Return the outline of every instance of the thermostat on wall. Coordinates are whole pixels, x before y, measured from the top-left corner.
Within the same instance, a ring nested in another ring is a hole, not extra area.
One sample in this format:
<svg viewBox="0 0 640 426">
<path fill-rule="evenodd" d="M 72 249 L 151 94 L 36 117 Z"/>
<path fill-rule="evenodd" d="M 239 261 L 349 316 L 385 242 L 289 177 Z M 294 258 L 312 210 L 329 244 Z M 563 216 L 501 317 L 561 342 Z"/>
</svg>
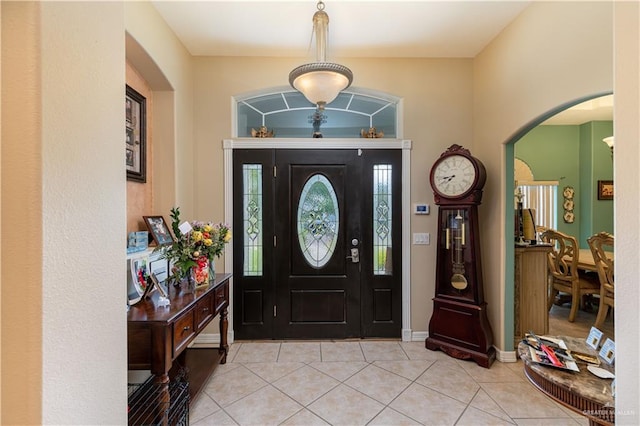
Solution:
<svg viewBox="0 0 640 426">
<path fill-rule="evenodd" d="M 427 204 L 422 204 L 416 203 L 418 204 L 414 204 L 414 214 L 419 215 L 425 215 L 429 214 L 429 205 Z"/>
</svg>

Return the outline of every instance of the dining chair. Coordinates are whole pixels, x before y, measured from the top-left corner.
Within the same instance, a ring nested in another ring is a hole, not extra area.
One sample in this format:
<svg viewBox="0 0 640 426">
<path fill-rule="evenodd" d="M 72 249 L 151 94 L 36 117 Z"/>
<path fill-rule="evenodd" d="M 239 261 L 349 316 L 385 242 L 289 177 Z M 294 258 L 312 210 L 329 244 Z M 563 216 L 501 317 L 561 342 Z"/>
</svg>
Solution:
<svg viewBox="0 0 640 426">
<path fill-rule="evenodd" d="M 582 297 L 591 294 L 600 294 L 600 285 L 598 277 L 594 274 L 587 274 L 578 270 L 579 248 L 576 238 L 556 230 L 548 229 L 542 233 L 542 242 L 551 244 L 552 248 L 547 255 L 549 282 L 548 310 L 550 310 L 559 292 L 565 292 L 571 294 L 571 308 L 568 320 L 574 322 Z"/>
<path fill-rule="evenodd" d="M 587 240 L 594 259 L 597 270 L 600 283 L 600 299 L 598 311 L 595 323 L 595 327 L 599 328 L 605 320 L 609 311 L 609 307 L 614 308 L 614 260 L 612 256 L 607 256 L 607 252 L 613 252 L 614 248 L 614 235 L 605 232 L 601 232 L 592 236 Z"/>
</svg>

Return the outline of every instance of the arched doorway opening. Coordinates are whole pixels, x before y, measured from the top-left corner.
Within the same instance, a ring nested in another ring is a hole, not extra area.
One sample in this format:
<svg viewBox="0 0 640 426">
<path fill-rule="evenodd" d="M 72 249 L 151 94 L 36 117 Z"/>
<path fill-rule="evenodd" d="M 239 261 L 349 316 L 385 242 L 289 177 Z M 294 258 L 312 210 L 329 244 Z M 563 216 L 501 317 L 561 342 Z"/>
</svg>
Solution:
<svg viewBox="0 0 640 426">
<path fill-rule="evenodd" d="M 567 102 L 558 106 L 539 116 L 528 123 L 512 136 L 505 144 L 506 166 L 506 181 L 504 197 L 507 201 L 505 215 L 506 229 L 515 229 L 515 216 L 512 210 L 514 195 L 516 189 L 514 161 L 516 157 L 516 143 L 522 140 L 535 130 L 545 126 L 553 121 L 554 117 L 588 101 L 611 95 L 611 92 L 590 95 Z M 515 303 L 514 286 L 515 282 L 514 275 L 515 271 L 514 258 L 514 234 L 505 233 L 505 330 L 513 330 L 515 326 L 516 313 L 511 310 Z M 580 231 L 581 222 L 574 220 L 571 224 L 564 221 L 562 214 L 563 203 L 559 202 L 560 216 L 558 220 L 558 226 L 569 232 L 575 233 L 586 246 L 586 239 L 581 237 L 592 232 L 593 226 L 584 226 L 584 231 Z M 565 186 L 575 186 L 579 188 L 581 177 L 578 172 L 573 171 L 574 182 L 568 183 L 567 173 L 556 173 L 555 178 L 559 180 L 560 190 Z M 592 136 L 595 148 L 604 153 L 605 160 L 610 162 L 609 149 L 602 141 L 602 137 L 595 132 Z M 592 175 L 585 187 L 584 193 L 585 203 L 589 202 L 594 193 L 590 183 L 595 179 Z M 505 335 L 505 348 L 513 347 L 515 343 L 515 338 L 511 332 L 507 331 Z M 573 168 L 579 168 L 580 157 L 576 158 L 572 157 L 564 160 L 574 162 Z M 556 154 L 555 158 L 559 161 L 563 160 L 564 156 Z M 562 201 L 562 190 L 557 201 Z M 577 209 L 575 214 L 585 216 Z M 586 123 L 590 118 L 584 118 Z"/>
</svg>

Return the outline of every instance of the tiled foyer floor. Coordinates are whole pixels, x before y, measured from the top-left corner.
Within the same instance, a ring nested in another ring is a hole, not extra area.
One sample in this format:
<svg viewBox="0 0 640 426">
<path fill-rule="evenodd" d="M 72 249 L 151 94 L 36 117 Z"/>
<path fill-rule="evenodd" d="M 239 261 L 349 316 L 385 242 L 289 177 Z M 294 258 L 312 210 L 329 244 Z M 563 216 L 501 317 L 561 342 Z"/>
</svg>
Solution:
<svg viewBox="0 0 640 426">
<path fill-rule="evenodd" d="M 481 368 L 473 362 L 454 359 L 440 352 L 425 349 L 423 342 L 379 341 L 360 340 L 354 341 L 290 342 L 237 342 L 231 346 L 227 364 L 218 367 L 198 397 L 191 404 L 190 425 L 477 425 L 565 425 L 588 424 L 585 418 L 555 403 L 533 387 L 524 377 L 522 363 L 494 363 L 490 369 Z"/>
</svg>

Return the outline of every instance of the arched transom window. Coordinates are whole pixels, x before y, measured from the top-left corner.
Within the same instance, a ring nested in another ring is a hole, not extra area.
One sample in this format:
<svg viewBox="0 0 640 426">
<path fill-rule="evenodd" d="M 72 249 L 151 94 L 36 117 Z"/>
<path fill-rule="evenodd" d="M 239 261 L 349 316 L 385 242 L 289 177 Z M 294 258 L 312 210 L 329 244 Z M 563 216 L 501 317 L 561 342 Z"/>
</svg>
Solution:
<svg viewBox="0 0 640 426">
<path fill-rule="evenodd" d="M 236 97 L 237 137 L 256 137 L 261 129 L 271 136 L 279 138 L 308 138 L 317 137 L 334 138 L 361 138 L 363 131 L 369 134 L 374 127 L 378 137 L 391 138 L 399 137 L 397 127 L 399 98 L 382 94 L 361 93 L 355 89 L 344 91 L 322 111 L 316 111 L 315 105 L 311 104 L 300 92 L 291 89 L 270 92 L 257 95 Z"/>
</svg>

